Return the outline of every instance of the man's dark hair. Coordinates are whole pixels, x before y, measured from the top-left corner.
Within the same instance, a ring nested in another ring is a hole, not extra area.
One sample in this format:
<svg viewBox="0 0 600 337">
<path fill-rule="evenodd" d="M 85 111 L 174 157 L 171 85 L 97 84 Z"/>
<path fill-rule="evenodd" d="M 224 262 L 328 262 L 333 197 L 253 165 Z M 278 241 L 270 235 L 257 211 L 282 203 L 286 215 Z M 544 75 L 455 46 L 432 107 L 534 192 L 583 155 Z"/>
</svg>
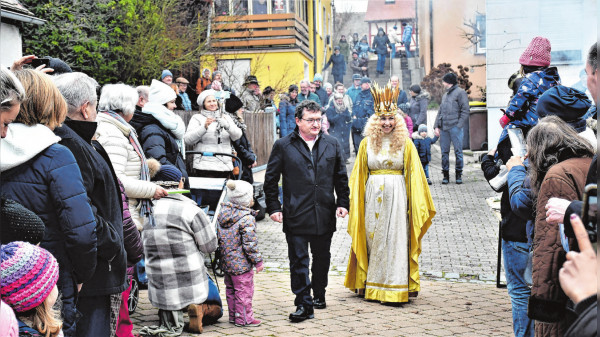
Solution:
<svg viewBox="0 0 600 337">
<path fill-rule="evenodd" d="M 312 100 L 305 100 L 303 101 L 297 105 L 295 115 L 296 118 L 302 119 L 305 111 L 316 112 L 321 112 L 320 107 L 320 105 L 316 102 Z"/>
<path fill-rule="evenodd" d="M 592 45 L 592 46 L 589 51 L 587 61 L 590 66 L 591 66 L 592 70 L 593 73 L 588 75 L 592 75 L 597 71 L 598 67 L 598 47 L 599 43 L 597 42 Z"/>
</svg>

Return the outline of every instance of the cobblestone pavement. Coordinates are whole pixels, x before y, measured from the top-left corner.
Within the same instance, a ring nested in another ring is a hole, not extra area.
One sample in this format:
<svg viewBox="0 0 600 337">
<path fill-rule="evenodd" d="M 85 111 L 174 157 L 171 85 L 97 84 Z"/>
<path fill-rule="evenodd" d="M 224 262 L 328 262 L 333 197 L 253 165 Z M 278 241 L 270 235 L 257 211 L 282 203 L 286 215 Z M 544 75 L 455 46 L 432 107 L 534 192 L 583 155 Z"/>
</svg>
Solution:
<svg viewBox="0 0 600 337">
<path fill-rule="evenodd" d="M 430 173 L 434 184 L 430 186 L 437 212 L 432 225 L 424 238 L 420 264 L 422 279 L 422 290 L 417 299 L 401 306 L 390 306 L 362 300 L 342 286 L 351 241 L 347 231 L 347 219 L 338 219 L 337 230 L 333 237 L 331 250 L 332 258 L 327 298 L 328 308 L 315 314 L 315 319 L 297 324 L 290 323 L 286 316 L 293 310 L 293 295 L 289 288 L 289 262 L 287 256 L 287 245 L 280 225 L 271 221 L 267 218 L 259 223 L 257 229 L 261 251 L 265 259 L 265 271 L 255 277 L 255 295 L 254 305 L 257 316 L 264 324 L 256 328 L 237 328 L 223 318 L 215 325 L 206 327 L 203 336 L 355 336 L 365 335 L 378 336 L 511 336 L 511 322 L 510 301 L 505 289 L 495 288 L 498 221 L 486 202 L 486 198 L 496 195 L 484 179 L 478 163 L 465 164 L 462 185 L 455 185 L 453 174 L 449 185 L 441 185 L 441 161 L 438 147 L 433 149 L 433 161 L 430 165 Z M 158 324 L 157 310 L 149 304 L 146 290 L 141 291 L 140 306 L 133 317 L 136 331 L 143 325 Z M 351 172 L 352 161 L 348 167 Z M 222 288 L 224 283 L 219 279 Z M 454 164 L 452 159 L 451 172 Z"/>
</svg>

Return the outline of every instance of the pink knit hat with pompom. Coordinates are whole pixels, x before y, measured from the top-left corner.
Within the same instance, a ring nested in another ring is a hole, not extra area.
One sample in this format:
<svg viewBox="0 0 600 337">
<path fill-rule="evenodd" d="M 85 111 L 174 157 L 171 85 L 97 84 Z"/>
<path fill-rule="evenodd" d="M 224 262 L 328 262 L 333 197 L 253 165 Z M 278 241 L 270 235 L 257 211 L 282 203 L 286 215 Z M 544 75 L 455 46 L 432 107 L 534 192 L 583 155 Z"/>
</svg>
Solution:
<svg viewBox="0 0 600 337">
<path fill-rule="evenodd" d="M 530 43 L 519 59 L 519 64 L 526 66 L 549 66 L 551 62 L 551 45 L 549 40 L 543 37 L 535 37 Z"/>
<path fill-rule="evenodd" d="M 25 312 L 34 308 L 42 304 L 49 295 L 57 282 L 59 274 L 59 267 L 55 258 L 46 250 L 37 246 L 25 242 L 17 241 L 1 246 L 0 251 L 1 262 L 0 267 L 1 278 L 0 285 L 0 297 L 17 312 Z"/>
</svg>

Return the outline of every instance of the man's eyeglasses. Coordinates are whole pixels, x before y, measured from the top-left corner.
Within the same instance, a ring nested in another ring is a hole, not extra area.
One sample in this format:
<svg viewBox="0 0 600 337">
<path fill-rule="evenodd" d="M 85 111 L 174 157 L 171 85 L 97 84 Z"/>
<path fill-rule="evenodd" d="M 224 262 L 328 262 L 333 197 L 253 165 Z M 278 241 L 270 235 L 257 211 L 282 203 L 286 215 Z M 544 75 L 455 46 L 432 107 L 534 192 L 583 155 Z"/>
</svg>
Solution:
<svg viewBox="0 0 600 337">
<path fill-rule="evenodd" d="M 323 119 L 322 118 L 318 119 L 305 119 L 303 118 L 301 119 L 309 123 L 310 124 L 314 124 L 316 122 L 317 124 L 321 124 L 323 121 Z"/>
</svg>

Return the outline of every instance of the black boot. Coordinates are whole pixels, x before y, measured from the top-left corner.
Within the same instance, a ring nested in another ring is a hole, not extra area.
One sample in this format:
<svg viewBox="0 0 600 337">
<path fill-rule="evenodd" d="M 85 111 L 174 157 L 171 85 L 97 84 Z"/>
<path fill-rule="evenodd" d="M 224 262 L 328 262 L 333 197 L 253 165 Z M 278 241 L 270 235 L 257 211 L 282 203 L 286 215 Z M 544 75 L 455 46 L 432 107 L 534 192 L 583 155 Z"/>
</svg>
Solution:
<svg viewBox="0 0 600 337">
<path fill-rule="evenodd" d="M 456 172 L 456 184 L 462 184 L 463 180 L 462 182 L 462 172 Z"/>
<path fill-rule="evenodd" d="M 296 312 L 292 313 L 288 316 L 292 323 L 293 322 L 301 322 L 307 319 L 314 318 L 314 310 L 312 306 L 308 307 L 309 306 L 299 305 L 298 304 Z"/>
<path fill-rule="evenodd" d="M 449 182 L 449 172 L 447 171 L 443 171 L 443 177 L 442 184 L 448 184 Z"/>
</svg>

